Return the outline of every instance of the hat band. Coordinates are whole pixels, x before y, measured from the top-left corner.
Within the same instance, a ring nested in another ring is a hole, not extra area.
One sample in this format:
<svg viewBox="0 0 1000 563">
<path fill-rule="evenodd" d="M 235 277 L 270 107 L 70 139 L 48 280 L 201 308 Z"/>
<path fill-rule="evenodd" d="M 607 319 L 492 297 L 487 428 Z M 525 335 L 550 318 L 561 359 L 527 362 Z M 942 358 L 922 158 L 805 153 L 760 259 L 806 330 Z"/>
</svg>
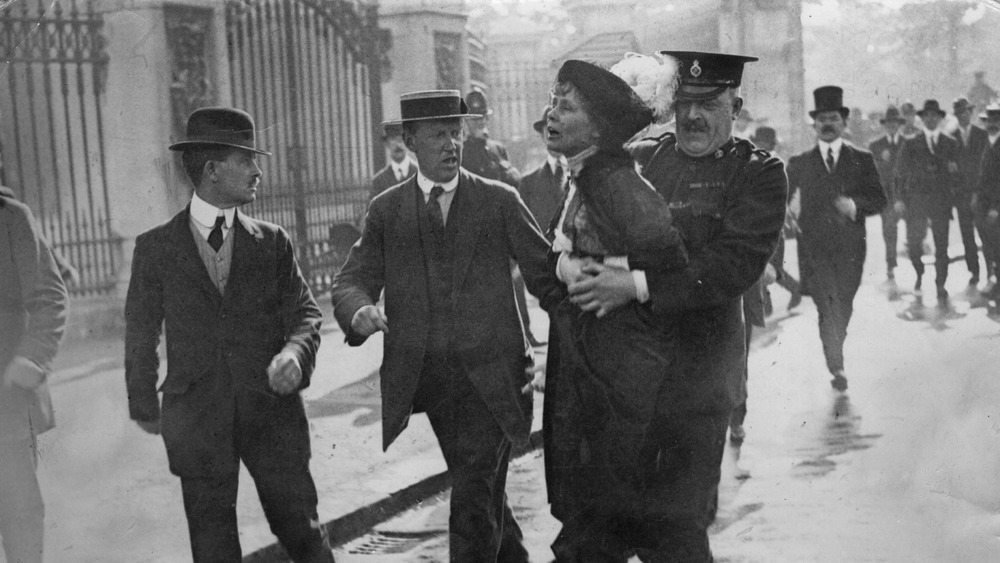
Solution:
<svg viewBox="0 0 1000 563">
<path fill-rule="evenodd" d="M 438 98 L 423 98 L 408 100 L 402 100 L 400 104 L 401 118 L 403 121 L 433 118 L 438 118 L 459 117 L 466 113 L 462 108 L 463 102 L 460 97 L 442 97 Z"/>
<path fill-rule="evenodd" d="M 682 85 L 676 92 L 676 100 L 699 101 L 713 99 L 734 86 L 728 85 L 719 86 L 712 90 L 701 93 L 686 92 Z M 697 84 L 688 84 L 692 86 L 701 86 Z"/>
</svg>

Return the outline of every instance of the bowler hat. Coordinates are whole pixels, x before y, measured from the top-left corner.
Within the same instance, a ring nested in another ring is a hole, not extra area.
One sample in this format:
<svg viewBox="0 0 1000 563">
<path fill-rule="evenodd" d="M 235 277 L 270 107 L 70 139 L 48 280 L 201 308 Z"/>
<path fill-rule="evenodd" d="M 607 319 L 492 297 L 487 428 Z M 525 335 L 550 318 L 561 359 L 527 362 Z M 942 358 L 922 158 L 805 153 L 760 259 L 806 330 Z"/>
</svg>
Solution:
<svg viewBox="0 0 1000 563">
<path fill-rule="evenodd" d="M 533 128 L 537 133 L 541 133 L 545 126 L 547 121 L 548 114 L 550 110 L 550 106 L 545 106 L 541 115 L 541 118 L 533 123 Z"/>
<path fill-rule="evenodd" d="M 759 126 L 752 135 L 750 140 L 756 145 L 762 146 L 767 145 L 772 147 L 777 145 L 777 139 L 776 130 L 769 126 Z"/>
<path fill-rule="evenodd" d="M 969 102 L 967 98 L 963 97 L 959 97 L 954 100 L 953 105 L 953 113 L 958 114 L 968 110 L 971 111 L 975 106 Z"/>
<path fill-rule="evenodd" d="M 934 113 L 938 114 L 942 118 L 946 116 L 946 112 L 941 109 L 938 101 L 933 99 L 929 99 L 924 102 L 924 106 L 921 110 L 916 112 L 919 117 L 923 118 L 925 114 L 930 113 Z"/>
<path fill-rule="evenodd" d="M 246 112 L 240 109 L 223 107 L 205 107 L 193 111 L 188 119 L 186 129 L 186 139 L 168 146 L 170 150 L 181 151 L 197 148 L 209 148 L 213 146 L 225 146 L 243 149 L 259 154 L 271 156 L 270 152 L 258 149 L 255 145 L 255 128 L 253 118 Z"/>
<path fill-rule="evenodd" d="M 900 107 L 900 109 L 902 116 L 907 117 L 915 115 L 916 111 L 914 105 L 909 101 L 903 103 Z"/>
<path fill-rule="evenodd" d="M 895 106 L 890 105 L 887 109 L 884 117 L 880 119 L 880 124 L 885 124 L 891 122 L 895 122 L 900 124 L 905 123 L 905 119 L 903 119 L 900 113 L 900 110 Z"/>
<path fill-rule="evenodd" d="M 832 111 L 836 111 L 840 113 L 843 119 L 847 119 L 851 110 L 843 105 L 843 89 L 837 86 L 828 85 L 817 88 L 813 91 L 815 109 L 809 112 L 810 118 L 815 118 L 819 113 Z"/>
<path fill-rule="evenodd" d="M 398 137 L 402 136 L 402 127 L 400 123 L 396 121 L 391 122 L 387 122 L 383 124 L 383 139 L 388 139 L 394 137 Z"/>
<path fill-rule="evenodd" d="M 601 128 L 600 133 L 607 146 L 622 144 L 653 121 L 653 111 L 625 81 L 610 71 L 588 62 L 570 59 L 564 62 L 557 73 L 556 82 L 561 83 L 571 83 L 595 111 L 600 112 L 600 118 L 597 122 Z"/>
<path fill-rule="evenodd" d="M 740 86 L 745 63 L 757 61 L 757 57 L 730 54 L 688 51 L 676 51 L 664 50 L 657 53 L 662 56 L 669 56 L 677 59 L 680 84 L 675 97 L 679 100 L 705 100 L 715 98 L 728 89 Z M 699 92 L 690 90 L 684 87 L 713 87 L 711 91 Z"/>
<path fill-rule="evenodd" d="M 427 90 L 403 94 L 400 98 L 400 112 L 401 118 L 397 120 L 385 121 L 383 125 L 413 121 L 475 117 L 475 115 L 469 113 L 468 107 L 462 98 L 458 90 Z"/>
<path fill-rule="evenodd" d="M 492 115 L 493 110 L 489 108 L 484 93 L 479 90 L 471 90 L 466 96 L 465 100 L 470 113 L 480 116 L 487 116 Z"/>
</svg>

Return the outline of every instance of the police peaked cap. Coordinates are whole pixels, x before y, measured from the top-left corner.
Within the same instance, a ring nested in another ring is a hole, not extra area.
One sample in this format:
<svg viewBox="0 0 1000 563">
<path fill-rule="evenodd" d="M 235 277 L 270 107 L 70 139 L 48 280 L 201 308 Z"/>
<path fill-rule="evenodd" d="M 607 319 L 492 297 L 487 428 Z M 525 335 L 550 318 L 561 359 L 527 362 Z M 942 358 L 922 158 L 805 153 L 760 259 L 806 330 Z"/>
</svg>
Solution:
<svg viewBox="0 0 1000 563">
<path fill-rule="evenodd" d="M 760 60 L 756 57 L 740 55 L 691 51 L 678 51 L 662 50 L 658 54 L 673 57 L 678 61 L 680 84 L 676 96 L 677 100 L 705 100 L 715 98 L 729 88 L 741 86 L 743 70 L 746 63 Z M 714 89 L 703 93 L 694 93 L 685 90 L 684 86 L 701 87 L 711 87 Z"/>
</svg>

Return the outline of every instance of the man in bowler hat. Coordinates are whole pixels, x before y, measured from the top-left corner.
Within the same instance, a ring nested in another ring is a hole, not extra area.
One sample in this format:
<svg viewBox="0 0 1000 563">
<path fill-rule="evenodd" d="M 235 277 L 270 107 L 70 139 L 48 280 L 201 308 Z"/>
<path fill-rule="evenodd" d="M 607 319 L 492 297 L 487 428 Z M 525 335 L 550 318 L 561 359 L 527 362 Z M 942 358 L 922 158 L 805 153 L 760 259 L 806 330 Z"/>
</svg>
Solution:
<svg viewBox="0 0 1000 563">
<path fill-rule="evenodd" d="M 300 392 L 309 385 L 320 340 L 319 330 L 322 316 L 299 269 L 288 234 L 278 226 L 242 215 L 236 208 L 254 201 L 261 176 L 256 156 L 271 154 L 256 147 L 254 121 L 248 113 L 234 108 L 209 107 L 196 110 L 189 116 L 185 139 L 168 147 L 182 153 L 182 163 L 195 188 L 189 205 L 169 221 L 137 237 L 126 303 L 126 344 L 125 367 L 130 416 L 146 432 L 163 436 L 171 472 L 180 478 L 194 561 L 238 561 L 242 558 L 235 513 L 240 461 L 246 466 L 254 480 L 269 526 L 294 562 L 333 562 L 333 557 L 318 523 L 316 490 L 309 469 L 310 437 Z M 158 353 L 161 325 L 165 325 L 168 369 L 161 387 L 162 407 L 157 390 Z"/>
<path fill-rule="evenodd" d="M 872 153 L 843 141 L 842 136 L 850 110 L 843 105 L 843 90 L 836 86 L 823 86 L 814 91 L 815 110 L 809 112 L 817 135 L 817 146 L 790 158 L 787 171 L 790 191 L 799 190 L 801 199 L 799 253 L 803 281 L 809 288 L 818 311 L 820 336 L 827 367 L 832 376 L 831 385 L 835 390 L 844 391 L 847 387 L 843 348 L 853 310 L 853 300 L 860 285 L 866 253 L 866 237 L 865 218 L 882 211 L 887 200 Z"/>
<path fill-rule="evenodd" d="M 690 260 L 686 267 L 666 272 L 621 270 L 594 264 L 583 269 L 593 277 L 568 285 L 573 299 L 583 310 L 604 314 L 633 301 L 645 302 L 654 314 L 663 316 L 683 327 L 676 336 L 676 361 L 658 391 L 656 413 L 643 454 L 648 468 L 645 523 L 630 531 L 647 561 L 711 562 L 712 558 L 707 531 L 715 512 L 721 463 L 732 409 L 746 399 L 745 376 L 746 348 L 742 296 L 760 278 L 777 245 L 785 217 L 787 185 L 782 162 L 743 139 L 733 138 L 733 124 L 743 107 L 740 86 L 745 63 L 758 60 L 754 57 L 687 51 L 661 51 L 679 61 L 680 81 L 675 103 L 676 131 L 635 142 L 632 151 L 643 175 L 670 204 L 676 228 L 683 234 Z"/>
<path fill-rule="evenodd" d="M 965 97 L 959 97 L 953 103 L 953 113 L 959 125 L 951 134 L 958 144 L 958 176 L 954 203 L 965 253 L 965 260 L 970 273 L 969 286 L 974 289 L 980 281 L 979 249 L 976 239 L 976 218 L 973 205 L 978 187 L 978 177 L 983 154 L 989 143 L 988 134 L 984 129 L 972 123 L 972 114 L 974 107 Z"/>
<path fill-rule="evenodd" d="M 443 453 L 453 483 L 449 523 L 450 559 L 462 562 L 527 561 L 527 554 L 504 492 L 511 447 L 527 444 L 531 423 L 530 349 L 526 345 L 512 289 L 511 259 L 519 265 L 528 288 L 548 310 L 565 295 L 547 255 L 548 243 L 513 187 L 466 172 L 462 167 L 463 118 L 471 117 L 465 102 L 454 89 L 403 94 L 400 101 L 404 141 L 417 158 L 418 174 L 376 197 L 370 204 L 362 235 L 335 279 L 331 292 L 335 316 L 351 346 L 360 345 L 377 330 L 385 332 L 381 379 L 383 448 L 388 448 L 407 425 L 411 413 L 426 413 Z M 384 291 L 385 312 L 375 305 Z"/>
<path fill-rule="evenodd" d="M 389 188 L 406 180 L 416 174 L 417 168 L 416 164 L 410 157 L 402 138 L 402 127 L 397 123 L 390 123 L 383 126 L 384 137 L 383 138 L 388 160 L 387 164 L 375 174 L 371 181 L 370 199 L 376 196 Z"/>
<path fill-rule="evenodd" d="M 922 259 L 923 251 L 923 242 L 926 236 L 929 222 L 933 237 L 935 252 L 936 288 L 939 307 L 947 307 L 948 293 L 945 287 L 948 274 L 949 259 L 948 250 L 951 210 L 954 205 L 954 192 L 958 179 L 959 148 L 957 141 L 940 130 L 939 126 L 946 114 L 935 99 L 926 100 L 918 114 L 926 129 L 904 142 L 899 159 L 904 219 L 906 223 L 908 253 L 917 275 L 915 291 L 921 292 L 924 267 Z"/>
<path fill-rule="evenodd" d="M 902 204 L 899 186 L 899 175 L 898 162 L 904 138 L 900 130 L 906 122 L 897 107 L 889 106 L 880 121 L 885 133 L 870 143 L 868 149 L 873 156 L 887 199 L 887 204 L 881 212 L 882 226 L 882 234 L 886 250 L 887 282 L 894 284 L 894 270 L 897 266 L 898 224 L 901 217 Z"/>
</svg>

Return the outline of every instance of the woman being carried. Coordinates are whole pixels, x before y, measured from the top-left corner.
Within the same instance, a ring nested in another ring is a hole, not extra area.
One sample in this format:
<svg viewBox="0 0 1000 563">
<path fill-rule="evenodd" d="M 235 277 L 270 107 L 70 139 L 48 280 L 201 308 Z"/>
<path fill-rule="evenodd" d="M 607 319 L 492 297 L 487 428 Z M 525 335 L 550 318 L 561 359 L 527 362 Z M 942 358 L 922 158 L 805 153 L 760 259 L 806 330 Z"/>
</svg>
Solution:
<svg viewBox="0 0 1000 563">
<path fill-rule="evenodd" d="M 602 315 L 584 312 L 567 298 L 553 314 L 545 408 L 547 483 L 553 513 L 564 525 L 553 547 L 559 561 L 576 561 L 581 554 L 607 551 L 622 556 L 627 546 L 582 546 L 589 530 L 621 529 L 623 539 L 629 528 L 642 521 L 643 476 L 640 451 L 651 420 L 661 380 L 669 376 L 676 327 L 655 316 L 648 306 L 636 301 Z M 667 204 L 645 179 L 639 176 L 623 144 L 669 110 L 676 85 L 675 66 L 644 57 L 655 67 L 652 102 L 645 102 L 624 80 L 604 69 L 583 61 L 569 60 L 560 68 L 552 92 L 552 107 L 545 126 L 548 149 L 566 155 L 571 176 L 568 193 L 554 230 L 553 252 L 558 254 L 558 275 L 567 285 L 587 275 L 582 268 L 591 261 L 633 270 L 668 270 L 686 265 L 686 253 Z"/>
</svg>

